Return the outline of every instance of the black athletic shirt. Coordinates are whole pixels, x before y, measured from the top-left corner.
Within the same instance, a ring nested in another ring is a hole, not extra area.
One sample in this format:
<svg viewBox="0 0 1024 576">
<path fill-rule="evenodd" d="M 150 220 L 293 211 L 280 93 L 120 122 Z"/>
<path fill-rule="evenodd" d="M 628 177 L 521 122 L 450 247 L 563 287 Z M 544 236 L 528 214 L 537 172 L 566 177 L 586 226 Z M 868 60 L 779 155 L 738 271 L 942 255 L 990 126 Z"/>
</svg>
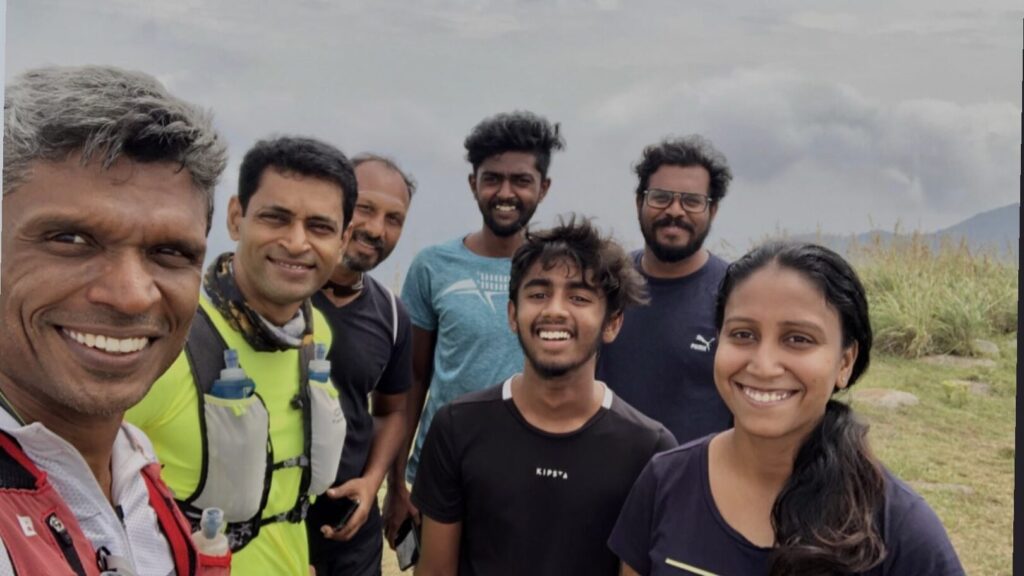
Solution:
<svg viewBox="0 0 1024 576">
<path fill-rule="evenodd" d="M 630 494 L 608 542 L 609 546 L 622 560 L 641 575 L 672 576 L 687 574 L 740 575 L 758 576 L 768 574 L 770 549 L 755 546 L 725 522 L 712 498 L 708 478 L 708 446 L 711 435 L 655 457 L 644 470 Z M 964 571 L 940 521 L 925 501 L 891 473 L 885 470 L 886 498 L 882 524 L 882 533 L 887 555 L 883 563 L 862 576 L 962 576 Z"/>
<path fill-rule="evenodd" d="M 619 563 L 605 543 L 632 484 L 651 455 L 677 445 L 667 429 L 636 411 L 606 388 L 603 406 L 584 426 L 568 434 L 552 434 L 533 427 L 521 415 L 511 398 L 509 379 L 502 385 L 464 395 L 439 410 L 427 435 L 412 498 L 423 514 L 441 523 L 462 522 L 459 576 L 542 575 L 617 576 Z"/>
<path fill-rule="evenodd" d="M 347 433 L 335 485 L 363 475 L 373 438 L 374 422 L 369 410 L 369 394 L 374 391 L 384 394 L 406 393 L 411 384 L 411 327 L 408 315 L 399 299 L 395 297 L 393 308 L 391 295 L 386 288 L 368 275 L 364 275 L 364 288 L 356 298 L 343 307 L 336 307 L 320 291 L 313 296 L 313 303 L 324 315 L 332 329 L 333 341 L 327 357 L 331 362 L 331 379 L 340 392 L 340 400 L 347 423 Z M 356 550 L 365 548 L 379 558 L 380 514 L 374 510 L 361 530 L 351 541 L 344 543 L 324 539 L 319 530 L 322 524 L 335 525 L 343 509 L 342 504 L 325 496 L 317 499 L 310 509 L 307 521 L 313 562 L 322 561 L 325 554 L 365 554 Z"/>
<path fill-rule="evenodd" d="M 598 358 L 597 378 L 607 383 L 617 395 L 646 415 L 665 425 L 681 444 L 732 427 L 732 416 L 716 389 L 713 378 L 713 363 L 718 341 L 714 318 L 714 307 L 719 285 L 728 263 L 714 255 L 696 272 L 681 278 L 654 278 L 644 274 L 640 262 L 643 251 L 636 251 L 632 255 L 636 269 L 647 279 L 650 301 L 649 305 L 632 307 L 625 311 L 622 328 L 612 343 L 604 344 Z"/>
</svg>

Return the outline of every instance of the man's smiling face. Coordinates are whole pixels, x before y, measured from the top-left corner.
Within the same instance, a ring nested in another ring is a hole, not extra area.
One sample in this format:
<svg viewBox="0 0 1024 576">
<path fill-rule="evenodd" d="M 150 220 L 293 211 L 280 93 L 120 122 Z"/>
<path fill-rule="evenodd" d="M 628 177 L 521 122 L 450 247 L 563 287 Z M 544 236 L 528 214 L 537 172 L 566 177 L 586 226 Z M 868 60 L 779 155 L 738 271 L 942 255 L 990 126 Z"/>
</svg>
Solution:
<svg viewBox="0 0 1024 576">
<path fill-rule="evenodd" d="M 82 167 L 76 154 L 61 162 L 35 162 L 27 181 L 3 198 L 0 354 L 0 376 L 39 408 L 56 413 L 102 416 L 118 414 L 139 401 L 179 354 L 197 305 L 206 237 L 206 203 L 187 171 L 172 163 L 140 163 L 122 157 L 106 170 L 94 161 Z"/>
<path fill-rule="evenodd" d="M 228 223 L 230 235 L 238 244 L 234 260 L 235 278 L 249 305 L 259 313 L 278 324 L 286 322 L 304 301 L 324 285 L 339 262 L 345 246 L 345 238 L 342 233 L 343 217 L 342 190 L 337 184 L 321 179 L 278 170 L 270 166 L 264 171 L 258 188 L 252 196 L 244 213 L 237 197 L 232 198 L 229 205 Z"/>
</svg>

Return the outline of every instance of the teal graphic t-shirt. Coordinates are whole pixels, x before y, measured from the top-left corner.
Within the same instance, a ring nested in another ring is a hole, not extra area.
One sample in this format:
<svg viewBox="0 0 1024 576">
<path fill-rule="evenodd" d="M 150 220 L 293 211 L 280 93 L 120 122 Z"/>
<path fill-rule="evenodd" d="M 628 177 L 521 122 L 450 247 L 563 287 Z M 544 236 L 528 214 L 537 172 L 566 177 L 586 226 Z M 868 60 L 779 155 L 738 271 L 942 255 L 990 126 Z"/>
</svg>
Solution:
<svg viewBox="0 0 1024 576">
<path fill-rule="evenodd" d="M 407 469 L 407 478 L 410 483 L 415 478 L 421 448 L 433 417 L 439 408 L 461 395 L 496 385 L 523 369 L 524 359 L 518 340 L 508 325 L 507 313 L 510 259 L 479 256 L 467 249 L 460 238 L 424 249 L 414 258 L 404 283 L 401 296 L 414 326 L 437 333 L 433 364 L 433 373 L 417 436 Z"/>
</svg>

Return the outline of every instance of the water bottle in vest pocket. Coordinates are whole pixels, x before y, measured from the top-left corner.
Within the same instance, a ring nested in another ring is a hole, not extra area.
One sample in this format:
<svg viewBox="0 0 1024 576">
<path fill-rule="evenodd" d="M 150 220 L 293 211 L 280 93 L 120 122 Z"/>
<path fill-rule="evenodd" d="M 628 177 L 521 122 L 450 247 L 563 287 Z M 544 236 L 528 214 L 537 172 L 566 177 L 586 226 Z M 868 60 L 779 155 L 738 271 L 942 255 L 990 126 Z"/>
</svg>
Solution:
<svg viewBox="0 0 1024 576">
<path fill-rule="evenodd" d="M 311 442 L 310 451 L 310 481 L 307 494 L 319 495 L 332 486 L 336 478 L 346 434 L 346 421 L 342 410 L 338 392 L 330 380 L 331 363 L 326 358 L 326 347 L 322 344 L 316 344 L 315 358 L 309 362 L 308 379 Z"/>
<path fill-rule="evenodd" d="M 269 414 L 258 393 L 245 398 L 222 398 L 208 394 L 204 394 L 204 413 L 207 459 L 205 480 L 189 503 L 198 508 L 221 508 L 226 522 L 240 522 L 250 519 L 259 513 L 266 479 L 269 450 Z"/>
</svg>

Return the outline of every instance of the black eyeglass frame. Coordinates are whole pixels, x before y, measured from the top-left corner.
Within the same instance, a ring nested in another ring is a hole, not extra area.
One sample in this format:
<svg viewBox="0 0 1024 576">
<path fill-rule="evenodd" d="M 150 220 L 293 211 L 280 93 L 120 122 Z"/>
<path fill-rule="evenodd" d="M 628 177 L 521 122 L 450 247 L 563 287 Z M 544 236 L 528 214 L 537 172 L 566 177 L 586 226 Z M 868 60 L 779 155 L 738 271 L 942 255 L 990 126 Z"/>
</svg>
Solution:
<svg viewBox="0 0 1024 576">
<path fill-rule="evenodd" d="M 652 208 L 659 209 L 665 209 L 669 207 L 678 200 L 679 204 L 685 212 L 693 214 L 700 214 L 706 212 L 715 201 L 714 199 L 706 195 L 686 192 L 677 192 L 653 188 L 644 191 L 643 194 L 645 203 Z M 671 199 L 663 206 L 659 206 L 651 203 L 649 194 L 653 192 L 657 192 L 671 195 Z M 703 203 L 702 209 L 697 210 L 688 209 L 685 203 L 687 199 L 700 199 Z"/>
</svg>

